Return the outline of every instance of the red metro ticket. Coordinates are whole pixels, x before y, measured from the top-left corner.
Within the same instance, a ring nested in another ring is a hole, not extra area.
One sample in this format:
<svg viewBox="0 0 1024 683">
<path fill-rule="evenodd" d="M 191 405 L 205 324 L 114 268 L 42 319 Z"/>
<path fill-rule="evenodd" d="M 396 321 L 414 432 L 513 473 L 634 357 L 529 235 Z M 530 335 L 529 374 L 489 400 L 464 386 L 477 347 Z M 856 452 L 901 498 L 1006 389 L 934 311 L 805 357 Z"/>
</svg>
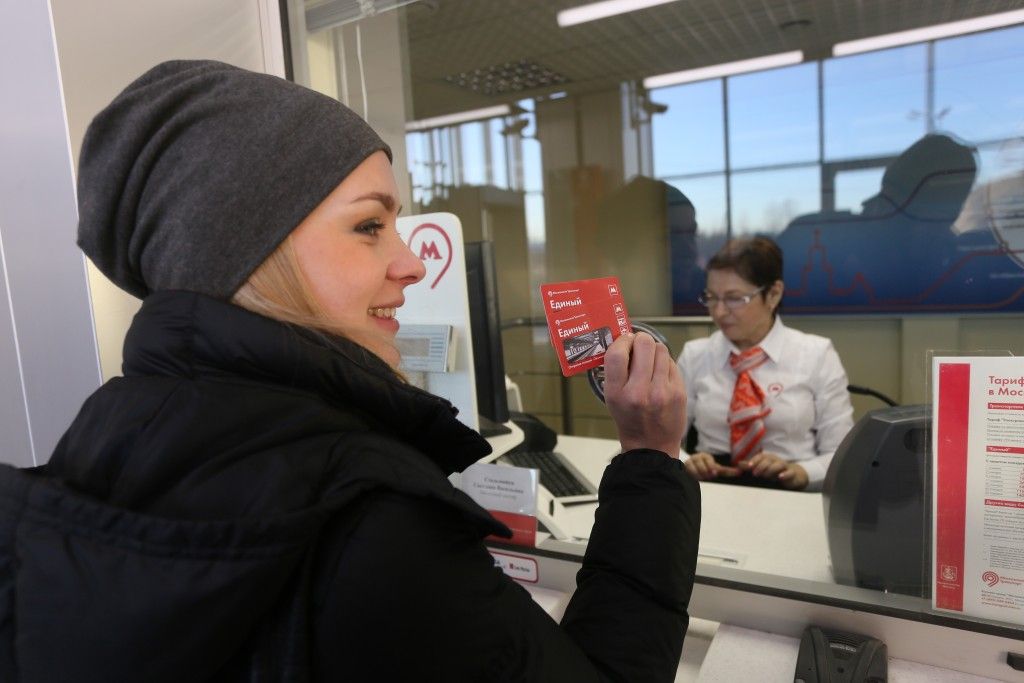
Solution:
<svg viewBox="0 0 1024 683">
<path fill-rule="evenodd" d="M 552 343 L 558 357 L 563 375 L 568 377 L 602 365 L 606 350 L 619 335 L 629 331 L 631 326 L 618 278 L 614 276 L 594 279 L 542 284 L 540 290 Z"/>
</svg>

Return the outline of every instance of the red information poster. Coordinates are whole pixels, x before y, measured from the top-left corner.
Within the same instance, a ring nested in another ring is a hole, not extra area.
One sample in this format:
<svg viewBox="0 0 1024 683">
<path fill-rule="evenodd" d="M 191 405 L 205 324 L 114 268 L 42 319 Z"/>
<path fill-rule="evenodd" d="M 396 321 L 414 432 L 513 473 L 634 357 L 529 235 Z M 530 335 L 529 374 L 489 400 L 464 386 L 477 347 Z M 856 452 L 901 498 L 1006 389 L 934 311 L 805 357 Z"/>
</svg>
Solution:
<svg viewBox="0 0 1024 683">
<path fill-rule="evenodd" d="M 933 564 L 932 607 L 985 618 L 1024 624 L 1024 358 L 1002 357 L 938 357 L 933 359 Z"/>
</svg>

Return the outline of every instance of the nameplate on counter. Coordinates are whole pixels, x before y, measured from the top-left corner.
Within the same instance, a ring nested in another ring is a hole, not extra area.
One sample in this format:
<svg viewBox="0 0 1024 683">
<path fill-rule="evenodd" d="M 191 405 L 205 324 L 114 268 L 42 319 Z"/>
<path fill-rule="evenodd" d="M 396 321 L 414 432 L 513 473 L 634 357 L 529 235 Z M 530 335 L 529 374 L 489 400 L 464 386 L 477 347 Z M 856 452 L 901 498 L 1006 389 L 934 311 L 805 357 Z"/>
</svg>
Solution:
<svg viewBox="0 0 1024 683">
<path fill-rule="evenodd" d="M 497 567 L 501 568 L 506 575 L 518 581 L 529 583 L 537 583 L 539 578 L 538 568 L 538 564 L 535 559 L 491 550 L 490 552 Z"/>
<path fill-rule="evenodd" d="M 489 511 L 513 532 L 512 538 L 490 537 L 496 540 L 532 547 L 536 544 L 537 521 L 536 513 L 537 502 L 538 472 L 533 469 L 479 463 L 471 466 L 462 473 L 460 487 L 477 503 Z"/>
<path fill-rule="evenodd" d="M 538 475 L 535 469 L 511 467 L 502 465 L 477 463 L 469 467 L 462 473 L 461 488 L 479 505 L 490 510 L 527 514 L 536 514 Z"/>
</svg>

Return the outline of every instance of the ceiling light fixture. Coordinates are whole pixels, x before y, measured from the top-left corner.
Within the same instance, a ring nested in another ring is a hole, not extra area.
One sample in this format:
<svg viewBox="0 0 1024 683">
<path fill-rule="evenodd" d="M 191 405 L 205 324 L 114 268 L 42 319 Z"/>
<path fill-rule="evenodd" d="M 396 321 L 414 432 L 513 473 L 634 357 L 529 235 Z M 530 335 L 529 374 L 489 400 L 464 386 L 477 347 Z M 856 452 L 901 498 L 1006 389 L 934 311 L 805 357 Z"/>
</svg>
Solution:
<svg viewBox="0 0 1024 683">
<path fill-rule="evenodd" d="M 648 90 L 673 85 L 727 76 L 797 64 L 803 61 L 803 51 L 793 51 L 692 69 L 648 77 L 643 80 L 644 87 Z"/>
<path fill-rule="evenodd" d="M 558 25 L 563 28 L 659 5 L 666 4 L 676 0 L 604 0 L 557 12 L 557 19 Z"/>
<path fill-rule="evenodd" d="M 407 122 L 405 128 L 406 132 L 413 132 L 497 117 L 523 113 L 521 108 L 505 104 L 435 117 Z"/>
<path fill-rule="evenodd" d="M 502 95 L 567 83 L 569 80 L 566 76 L 540 64 L 526 60 L 515 61 L 479 68 L 444 77 L 445 82 L 485 95 Z"/>
<path fill-rule="evenodd" d="M 833 56 L 843 56 L 943 38 L 1024 23 L 1024 9 L 947 23 L 835 44 L 832 49 Z"/>
</svg>

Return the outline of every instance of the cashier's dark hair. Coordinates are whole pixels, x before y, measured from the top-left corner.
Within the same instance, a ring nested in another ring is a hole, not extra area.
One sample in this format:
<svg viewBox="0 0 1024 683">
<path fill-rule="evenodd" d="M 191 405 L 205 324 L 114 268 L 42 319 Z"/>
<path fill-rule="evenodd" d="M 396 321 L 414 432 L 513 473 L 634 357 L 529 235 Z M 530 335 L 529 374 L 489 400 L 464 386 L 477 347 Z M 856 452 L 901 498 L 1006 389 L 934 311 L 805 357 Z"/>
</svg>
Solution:
<svg viewBox="0 0 1024 683">
<path fill-rule="evenodd" d="M 775 282 L 783 279 L 783 254 L 778 245 L 771 239 L 761 236 L 731 239 L 708 262 L 706 270 L 732 270 L 745 280 L 762 289 L 760 296 L 766 300 L 767 291 Z"/>
</svg>

